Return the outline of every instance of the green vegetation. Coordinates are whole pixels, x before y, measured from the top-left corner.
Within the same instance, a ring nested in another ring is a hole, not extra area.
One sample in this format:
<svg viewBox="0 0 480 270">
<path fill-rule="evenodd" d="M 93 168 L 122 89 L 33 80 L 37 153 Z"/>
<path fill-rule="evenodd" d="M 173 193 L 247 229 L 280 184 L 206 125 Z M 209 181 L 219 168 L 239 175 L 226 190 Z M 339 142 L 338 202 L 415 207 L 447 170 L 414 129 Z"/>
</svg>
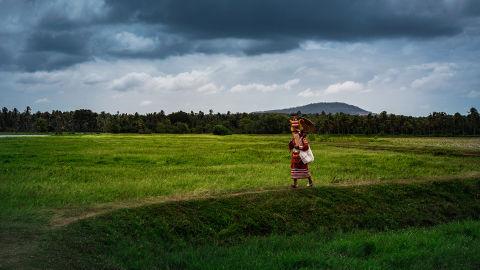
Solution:
<svg viewBox="0 0 480 270">
<path fill-rule="evenodd" d="M 222 125 L 216 125 L 214 126 L 212 131 L 214 135 L 230 135 L 231 133 L 231 131 L 229 129 Z"/>
<path fill-rule="evenodd" d="M 215 194 L 220 192 L 269 188 L 289 185 L 289 155 L 287 144 L 289 137 L 285 135 L 265 136 L 249 136 L 235 135 L 224 137 L 204 135 L 84 135 L 80 136 L 56 136 L 33 138 L 4 138 L 0 140 L 0 198 L 3 210 L 14 208 L 70 207 L 124 200 L 142 199 L 148 197 L 185 194 Z M 400 151 L 387 141 L 375 140 L 375 145 L 381 145 L 383 150 L 363 149 L 364 144 L 356 143 L 369 138 L 321 137 L 312 137 L 312 144 L 316 159 L 311 168 L 317 184 L 322 184 L 379 180 L 427 178 L 441 176 L 462 176 L 480 173 L 480 156 L 459 156 L 454 154 L 465 149 L 453 145 L 440 155 L 435 154 L 435 147 L 423 149 L 426 153 L 422 154 L 408 149 Z M 480 146 L 480 138 L 469 139 Z"/>
<path fill-rule="evenodd" d="M 50 112 L 39 112 L 32 114 L 30 106 L 22 113 L 15 108 L 11 111 L 4 107 L 0 113 L 0 132 L 96 132 L 119 133 L 183 133 L 212 133 L 215 125 L 222 125 L 236 134 L 274 134 L 289 133 L 288 115 L 276 113 L 214 113 L 211 109 L 207 115 L 203 111 L 187 113 L 182 111 L 171 113 L 167 115 L 163 111 L 144 114 L 112 114 L 104 112 L 98 113 L 85 109 L 63 112 L 58 110 Z M 311 104 L 304 107 L 307 117 L 316 124 L 319 134 L 325 134 L 404 135 L 447 136 L 461 136 L 478 135 L 480 131 L 480 116 L 476 108 L 471 107 L 467 115 L 462 115 L 458 112 L 452 115 L 442 112 L 433 112 L 426 117 L 418 117 L 390 114 L 385 111 L 378 114 L 369 113 L 365 114 L 355 108 L 349 106 L 339 109 L 337 104 L 331 104 L 332 114 L 321 111 L 312 111 L 310 107 L 317 107 L 318 104 Z M 359 113 L 363 115 L 350 115 L 349 112 L 355 114 Z"/>
<path fill-rule="evenodd" d="M 214 245 L 221 249 L 226 249 L 253 236 L 298 235 L 316 231 L 324 237 L 335 231 L 351 231 L 357 229 L 366 229 L 373 231 L 399 229 L 414 226 L 429 226 L 449 221 L 473 218 L 480 219 L 480 180 L 473 181 L 439 182 L 404 185 L 395 184 L 352 187 L 325 187 L 293 191 L 289 190 L 209 199 L 173 202 L 145 207 L 117 211 L 97 218 L 84 220 L 73 224 L 53 234 L 53 247 L 46 247 L 47 254 L 59 254 L 59 258 L 50 258 L 49 265 L 54 261 L 60 263 L 59 267 L 140 269 L 151 268 L 178 268 L 177 262 L 183 261 L 182 266 L 195 268 L 195 260 L 192 265 L 182 259 L 185 247 L 198 256 L 204 246 Z M 475 223 L 477 238 L 480 228 L 480 223 Z M 157 254 L 167 254 L 166 258 L 159 258 Z M 366 250 L 364 256 L 370 255 L 371 251 Z M 286 260 L 292 259 L 287 255 Z"/>
<path fill-rule="evenodd" d="M 453 223 L 426 229 L 407 229 L 399 231 L 375 232 L 361 230 L 351 233 L 326 232 L 321 231 L 293 236 L 278 235 L 266 237 L 254 237 L 245 243 L 233 246 L 207 246 L 201 249 L 188 247 L 171 255 L 167 254 L 167 261 L 173 266 L 187 266 L 184 268 L 202 269 L 313 269 L 478 269 L 480 258 L 480 246 L 478 242 L 480 238 L 480 221 L 471 222 Z"/>
<path fill-rule="evenodd" d="M 242 267 L 237 260 L 246 260 L 245 268 L 260 267 L 272 268 L 285 267 L 370 268 L 410 267 L 419 263 L 428 269 L 464 265 L 468 268 L 478 264 L 478 258 L 468 255 L 479 249 L 476 239 L 479 230 L 480 138 L 406 138 L 350 136 L 309 136 L 316 160 L 310 167 L 318 188 L 306 190 L 289 191 L 289 168 L 288 135 L 237 135 L 225 136 L 203 135 L 117 135 L 104 134 L 10 138 L 0 138 L 0 251 L 0 268 L 25 268 L 29 257 L 34 256 L 32 263 L 52 263 L 56 266 L 135 268 L 147 267 L 200 268 Z M 355 257 L 364 242 L 373 243 L 375 256 Z M 423 229 L 403 229 L 411 227 L 424 227 L 468 219 L 473 221 Z M 425 253 L 437 243 L 450 243 L 434 250 L 434 258 L 427 261 Z M 401 239 L 410 239 L 405 252 L 399 252 Z M 325 261 L 332 254 L 345 254 L 337 260 Z M 268 254 L 278 254 L 278 259 L 270 260 Z M 382 242 L 389 239 L 398 244 L 388 245 Z M 456 255 L 457 261 L 441 260 Z M 190 258 L 191 264 L 185 265 L 182 258 Z M 256 254 L 250 262 L 246 259 Z"/>
<path fill-rule="evenodd" d="M 185 246 L 170 252 L 151 254 L 138 260 L 124 260 L 132 263 L 128 266 L 133 269 L 162 267 L 174 269 L 326 269 L 478 269 L 480 258 L 480 246 L 478 242 L 480 238 L 480 221 L 447 224 L 426 229 L 407 229 L 399 231 L 375 232 L 361 230 L 351 233 L 328 232 L 318 231 L 305 234 L 288 236 L 284 235 L 274 235 L 267 237 L 252 237 L 247 241 L 238 245 L 222 246 L 208 245 L 200 247 Z M 121 269 L 119 261 L 112 262 L 104 259 L 103 264 L 110 262 L 117 267 Z"/>
</svg>

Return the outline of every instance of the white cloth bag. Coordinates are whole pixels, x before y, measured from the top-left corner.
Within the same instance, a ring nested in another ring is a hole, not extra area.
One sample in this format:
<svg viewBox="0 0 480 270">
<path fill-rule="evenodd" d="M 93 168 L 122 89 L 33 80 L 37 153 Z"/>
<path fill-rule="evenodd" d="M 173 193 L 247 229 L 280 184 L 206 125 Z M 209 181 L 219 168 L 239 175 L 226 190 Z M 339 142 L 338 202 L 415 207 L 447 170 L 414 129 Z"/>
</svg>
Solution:
<svg viewBox="0 0 480 270">
<path fill-rule="evenodd" d="M 304 164 L 306 164 L 310 163 L 314 161 L 314 157 L 313 152 L 312 153 L 310 146 L 307 151 L 300 150 L 300 152 L 299 154 L 301 159 Z"/>
</svg>

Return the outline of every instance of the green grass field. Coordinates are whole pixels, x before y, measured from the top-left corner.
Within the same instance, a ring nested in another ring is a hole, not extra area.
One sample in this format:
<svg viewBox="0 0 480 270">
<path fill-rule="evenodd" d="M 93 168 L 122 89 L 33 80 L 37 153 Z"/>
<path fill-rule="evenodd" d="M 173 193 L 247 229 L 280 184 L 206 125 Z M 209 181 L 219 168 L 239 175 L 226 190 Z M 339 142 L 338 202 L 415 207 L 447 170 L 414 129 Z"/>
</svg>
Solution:
<svg viewBox="0 0 480 270">
<path fill-rule="evenodd" d="M 357 137 L 310 136 L 316 161 L 310 166 L 316 185 L 314 189 L 289 190 L 289 168 L 288 135 L 261 136 L 255 135 L 214 136 L 210 135 L 66 135 L 42 137 L 0 138 L 0 268 L 12 269 L 25 268 L 187 269 L 318 268 L 338 269 L 353 268 L 401 268 L 436 269 L 441 268 L 474 269 L 480 266 L 480 152 L 480 138 Z"/>
</svg>

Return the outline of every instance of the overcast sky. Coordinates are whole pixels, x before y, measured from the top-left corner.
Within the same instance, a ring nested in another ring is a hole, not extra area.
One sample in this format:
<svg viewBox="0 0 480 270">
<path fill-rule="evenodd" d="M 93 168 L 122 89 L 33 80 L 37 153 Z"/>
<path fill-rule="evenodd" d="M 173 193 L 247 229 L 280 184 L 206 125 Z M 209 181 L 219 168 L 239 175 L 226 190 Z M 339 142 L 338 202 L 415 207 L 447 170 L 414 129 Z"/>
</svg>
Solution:
<svg viewBox="0 0 480 270">
<path fill-rule="evenodd" d="M 431 111 L 458 112 L 465 114 L 471 106 L 480 108 L 480 1 L 476 0 L 295 0 L 106 0 L 41 0 L 36 1 L 0 0 L 0 106 L 23 109 L 29 105 L 35 110 L 71 110 L 83 108 L 112 112 L 194 111 L 243 112 L 283 108 L 317 102 L 337 101 L 352 104 L 373 112 L 387 111 L 392 113 L 410 115 L 428 115 Z"/>
</svg>

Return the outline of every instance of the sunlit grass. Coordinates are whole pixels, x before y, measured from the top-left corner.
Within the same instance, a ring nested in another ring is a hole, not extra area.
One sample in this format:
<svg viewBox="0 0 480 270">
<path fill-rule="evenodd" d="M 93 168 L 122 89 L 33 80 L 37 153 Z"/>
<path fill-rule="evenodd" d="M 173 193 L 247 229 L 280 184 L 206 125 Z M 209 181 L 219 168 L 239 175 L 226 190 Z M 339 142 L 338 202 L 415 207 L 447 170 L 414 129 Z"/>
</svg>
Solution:
<svg viewBox="0 0 480 270">
<path fill-rule="evenodd" d="M 290 157 L 287 147 L 289 135 L 261 136 L 233 135 L 224 137 L 208 135 L 79 135 L 30 138 L 0 138 L 0 201 L 4 207 L 57 207 L 81 205 L 177 194 L 200 194 L 287 186 L 289 182 L 289 163 Z M 346 148 L 341 146 L 368 139 L 353 137 L 317 137 L 311 141 L 316 160 L 310 167 L 317 184 L 325 184 L 369 180 L 385 180 L 457 175 L 479 172 L 480 157 L 424 154 L 406 151 L 375 150 L 358 148 Z M 431 139 L 405 138 L 400 139 L 376 138 L 376 143 L 388 147 L 392 140 L 397 144 L 429 146 Z M 446 146 L 475 144 L 478 139 L 460 139 L 460 143 L 451 143 Z M 329 145 L 333 142 L 343 145 Z"/>
<path fill-rule="evenodd" d="M 107 203 L 120 205 L 114 210 L 135 201 L 138 206 L 150 200 L 158 202 L 171 196 L 204 197 L 239 191 L 275 190 L 288 188 L 291 180 L 289 174 L 290 156 L 287 146 L 289 135 L 238 135 L 224 136 L 202 135 L 128 135 L 94 134 L 39 137 L 0 138 L 0 250 L 0 268 L 5 266 L 1 261 L 8 262 L 7 268 L 24 268 L 30 255 L 39 252 L 39 238 L 47 235 L 59 236 L 50 226 L 53 217 L 67 218 Z M 414 138 L 351 136 L 309 136 L 316 160 L 310 166 L 316 186 L 345 185 L 367 182 L 389 183 L 401 179 L 404 184 L 410 181 L 441 178 L 477 178 L 480 173 L 479 138 Z M 208 245 L 198 250 L 194 247 L 161 254 L 165 265 L 154 260 L 160 255 L 150 254 L 159 242 L 150 238 L 165 236 L 145 234 L 145 239 L 129 243 L 120 241 L 114 257 L 122 260 L 112 265 L 135 266 L 136 260 L 123 259 L 127 250 L 134 252 L 142 246 L 144 253 L 137 253 L 147 261 L 138 260 L 139 266 L 157 265 L 202 268 L 196 264 L 184 264 L 182 257 L 202 261 L 201 257 L 210 262 L 205 267 L 220 268 L 225 264 L 234 268 L 241 268 L 234 260 L 247 260 L 253 253 L 257 255 L 252 262 L 244 266 L 272 268 L 287 267 L 377 268 L 393 266 L 387 262 L 404 263 L 406 268 L 417 262 L 424 262 L 424 257 L 412 254 L 417 251 L 421 254 L 429 248 L 413 246 L 411 253 L 401 253 L 397 247 L 383 249 L 381 241 L 411 238 L 397 238 L 394 231 L 377 239 L 375 234 L 337 235 L 334 240 L 324 239 L 325 233 L 314 238 L 309 230 L 295 236 L 269 235 L 229 247 Z M 410 208 L 429 210 L 411 222 L 415 224 L 430 215 L 435 224 L 477 215 L 476 207 L 467 207 L 470 214 L 462 216 L 452 209 L 465 206 L 464 200 L 469 199 L 460 182 L 452 182 L 455 192 L 443 192 L 437 197 L 444 202 L 437 215 L 424 206 L 426 194 L 435 199 L 432 189 L 421 189 L 411 195 Z M 464 234 L 447 239 L 442 235 L 438 236 L 414 230 L 413 235 L 433 238 L 425 247 L 450 242 L 452 248 L 436 249 L 436 260 L 418 264 L 427 268 L 457 265 L 445 263 L 442 257 L 457 256 L 460 264 L 471 265 L 476 262 L 463 253 L 458 257 L 458 247 L 464 244 Z M 102 227 L 114 235 L 125 235 L 124 231 L 131 232 L 134 225 L 142 220 L 134 210 L 126 221 L 114 214 Z M 347 189 L 371 207 L 380 201 L 390 208 L 394 203 L 393 185 L 378 187 L 385 191 L 384 197 L 375 199 L 370 191 L 360 196 L 356 187 Z M 362 246 L 365 241 L 372 242 L 379 253 L 368 261 L 351 257 L 348 252 Z M 308 196 L 287 202 L 281 206 L 294 214 L 317 201 L 316 197 Z M 324 265 L 322 260 L 307 260 L 308 255 L 323 258 L 335 252 L 340 244 L 345 242 L 346 258 Z M 338 202 L 347 193 L 339 191 L 335 196 L 319 197 L 330 205 L 355 211 L 355 205 Z M 287 196 L 274 196 L 275 192 L 265 194 L 260 201 L 273 202 L 290 198 L 291 190 L 283 190 Z M 397 224 L 407 214 L 401 206 L 390 219 L 383 221 Z M 262 220 L 260 213 L 255 213 L 254 209 L 244 216 L 247 223 Z M 357 215 L 351 213 L 341 216 L 333 212 L 329 220 L 342 219 L 352 222 Z M 204 222 L 216 222 L 207 218 L 224 210 L 206 209 Z M 324 243 L 325 247 L 291 249 L 297 246 L 311 246 L 313 241 Z M 366 217 L 382 216 L 391 212 L 379 212 L 374 209 Z M 294 210 L 291 205 L 300 201 L 306 204 Z M 478 222 L 476 221 L 468 228 L 478 232 Z M 242 202 L 230 210 L 237 211 L 246 205 Z M 66 243 L 77 244 L 76 239 L 65 238 Z M 469 242 L 467 248 L 474 251 L 479 248 Z M 277 260 L 267 259 L 276 250 Z M 89 267 L 94 264 L 85 257 L 85 265 Z M 66 227 L 67 232 L 75 233 L 75 227 Z M 9 261 L 9 252 L 18 259 Z M 113 224 L 123 224 L 119 232 Z M 100 265 L 110 265 L 108 261 L 100 261 Z M 92 240 L 98 239 L 99 235 L 91 234 Z M 263 247 L 271 244 L 275 250 Z M 81 231 L 80 239 L 88 234 Z M 162 215 L 148 213 L 147 217 Z M 430 207 L 439 207 L 433 202 Z M 59 257 L 66 255 L 61 250 Z M 224 259 L 217 254 L 225 254 Z M 279 218 L 275 212 L 274 219 Z"/>
</svg>

